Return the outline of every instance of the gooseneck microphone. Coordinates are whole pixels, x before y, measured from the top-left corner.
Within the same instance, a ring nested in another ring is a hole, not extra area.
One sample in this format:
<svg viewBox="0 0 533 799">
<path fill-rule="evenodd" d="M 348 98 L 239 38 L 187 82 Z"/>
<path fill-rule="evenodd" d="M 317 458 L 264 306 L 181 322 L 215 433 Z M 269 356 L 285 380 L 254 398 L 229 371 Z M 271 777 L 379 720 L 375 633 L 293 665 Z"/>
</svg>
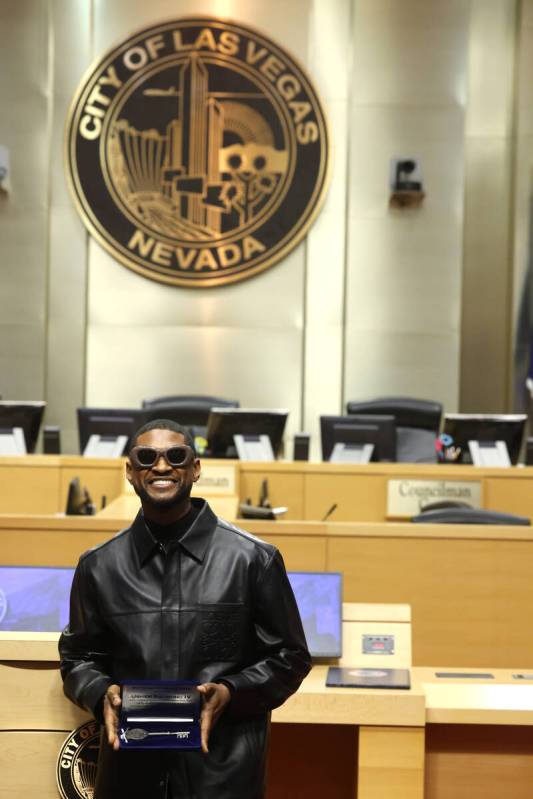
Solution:
<svg viewBox="0 0 533 799">
<path fill-rule="evenodd" d="M 321 521 L 324 522 L 328 520 L 328 519 L 333 513 L 337 508 L 337 503 L 333 503 L 322 519 Z"/>
</svg>

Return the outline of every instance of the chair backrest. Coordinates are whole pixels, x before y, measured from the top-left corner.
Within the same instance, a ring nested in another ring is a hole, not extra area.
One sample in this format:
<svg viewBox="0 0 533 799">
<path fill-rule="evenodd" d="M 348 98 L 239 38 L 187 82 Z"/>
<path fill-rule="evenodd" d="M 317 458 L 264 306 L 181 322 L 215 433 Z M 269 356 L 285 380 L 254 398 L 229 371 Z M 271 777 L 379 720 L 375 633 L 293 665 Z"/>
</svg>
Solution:
<svg viewBox="0 0 533 799">
<path fill-rule="evenodd" d="M 442 404 L 434 401 L 405 397 L 385 397 L 367 401 L 351 401 L 347 403 L 347 414 L 394 415 L 396 423 L 397 436 L 396 457 L 398 462 L 423 463 L 431 463 L 436 461 L 435 440 L 439 432 L 443 408 Z"/>
<path fill-rule="evenodd" d="M 179 395 L 173 396 L 161 397 L 143 401 L 143 409 L 146 421 L 158 418 L 168 418 L 186 426 L 192 428 L 193 435 L 205 436 L 210 409 L 214 407 L 239 407 L 239 401 L 201 395 L 197 396 L 189 395 Z"/>
<path fill-rule="evenodd" d="M 143 409 L 159 406 L 172 406 L 188 408 L 192 407 L 199 408 L 224 407 L 240 407 L 239 401 L 206 395 L 171 395 L 152 398 L 143 400 L 142 405 Z"/>
<path fill-rule="evenodd" d="M 347 414 L 386 414 L 395 415 L 397 427 L 405 427 L 433 431 L 437 436 L 440 428 L 443 407 L 441 403 L 435 401 L 404 397 L 385 397 L 367 401 L 351 401 L 347 403 Z"/>
<path fill-rule="evenodd" d="M 465 524 L 488 525 L 519 526 L 531 526 L 531 521 L 529 518 L 507 513 L 498 512 L 490 510 L 464 507 L 450 507 L 432 510 L 427 510 L 411 518 L 411 522 L 415 523 L 434 524 Z"/>
</svg>

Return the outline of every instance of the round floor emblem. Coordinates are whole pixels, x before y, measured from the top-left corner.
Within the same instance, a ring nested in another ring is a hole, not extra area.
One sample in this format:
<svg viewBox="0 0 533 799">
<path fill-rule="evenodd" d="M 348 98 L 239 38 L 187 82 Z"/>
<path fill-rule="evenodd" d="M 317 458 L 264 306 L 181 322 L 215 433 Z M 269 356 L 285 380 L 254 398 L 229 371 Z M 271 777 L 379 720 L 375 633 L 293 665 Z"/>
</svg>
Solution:
<svg viewBox="0 0 533 799">
<path fill-rule="evenodd" d="M 141 30 L 108 52 L 82 81 L 72 105 L 67 126 L 67 171 L 77 205 L 90 232 L 123 264 L 145 276 L 167 283 L 198 287 L 226 284 L 254 275 L 275 263 L 302 239 L 317 212 L 326 187 L 328 167 L 328 137 L 324 112 L 307 75 L 288 53 L 266 37 L 245 26 L 212 18 L 185 18 Z"/>
<path fill-rule="evenodd" d="M 57 782 L 60 795 L 64 799 L 93 799 L 99 746 L 100 728 L 96 721 L 91 721 L 82 725 L 69 735 L 62 746 L 58 756 L 57 765 Z"/>
</svg>

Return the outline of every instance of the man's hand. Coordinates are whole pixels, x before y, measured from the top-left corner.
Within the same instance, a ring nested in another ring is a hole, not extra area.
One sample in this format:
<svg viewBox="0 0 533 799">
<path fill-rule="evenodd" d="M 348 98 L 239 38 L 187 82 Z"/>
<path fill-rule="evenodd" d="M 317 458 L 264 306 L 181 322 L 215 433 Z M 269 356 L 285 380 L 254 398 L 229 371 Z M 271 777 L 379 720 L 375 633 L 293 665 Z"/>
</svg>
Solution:
<svg viewBox="0 0 533 799">
<path fill-rule="evenodd" d="M 119 709 L 121 705 L 120 688 L 118 684 L 112 684 L 107 690 L 103 702 L 103 715 L 106 732 L 109 745 L 116 751 L 119 749 L 118 725 L 119 715 Z"/>
<path fill-rule="evenodd" d="M 197 690 L 202 694 L 203 699 L 203 703 L 200 722 L 201 726 L 201 746 L 204 753 L 208 753 L 208 740 L 212 729 L 228 703 L 230 701 L 231 695 L 229 688 L 223 683 L 213 683 L 209 682 L 197 686 Z"/>
</svg>

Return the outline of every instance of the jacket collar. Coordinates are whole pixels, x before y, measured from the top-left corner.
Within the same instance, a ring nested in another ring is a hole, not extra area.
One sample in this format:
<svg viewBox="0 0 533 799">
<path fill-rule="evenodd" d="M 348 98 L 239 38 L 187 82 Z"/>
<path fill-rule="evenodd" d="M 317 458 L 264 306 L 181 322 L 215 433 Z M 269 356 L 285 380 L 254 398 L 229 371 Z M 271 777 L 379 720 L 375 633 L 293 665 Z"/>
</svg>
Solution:
<svg viewBox="0 0 533 799">
<path fill-rule="evenodd" d="M 206 500 L 198 498 L 192 498 L 190 502 L 201 511 L 192 524 L 179 541 L 179 546 L 190 555 L 200 562 L 204 559 L 205 553 L 217 524 L 217 518 L 209 506 Z M 158 543 L 150 531 L 144 519 L 143 511 L 141 509 L 130 527 L 141 567 L 158 548 Z"/>
</svg>

